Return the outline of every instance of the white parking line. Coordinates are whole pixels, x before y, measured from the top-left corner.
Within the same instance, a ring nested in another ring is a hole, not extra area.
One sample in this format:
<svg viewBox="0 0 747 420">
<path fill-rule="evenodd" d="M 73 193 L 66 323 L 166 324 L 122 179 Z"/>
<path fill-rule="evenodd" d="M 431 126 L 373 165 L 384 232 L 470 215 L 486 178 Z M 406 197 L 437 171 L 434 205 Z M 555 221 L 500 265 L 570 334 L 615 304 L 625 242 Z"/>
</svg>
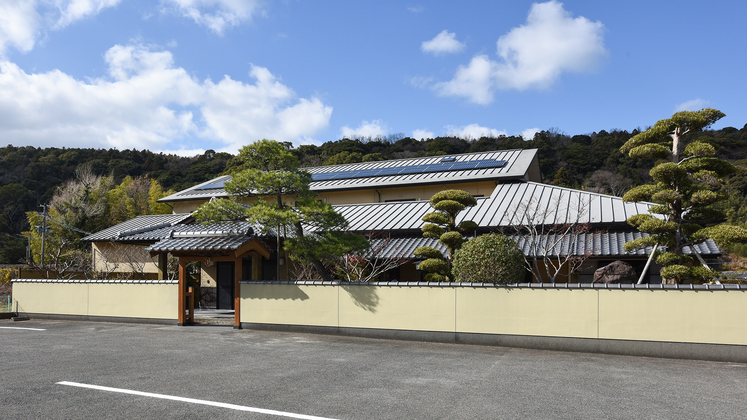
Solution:
<svg viewBox="0 0 747 420">
<path fill-rule="evenodd" d="M 145 392 L 116 388 L 86 384 L 64 381 L 55 383 L 57 384 L 97 390 L 149 397 L 177 401 L 218 407 L 231 409 L 241 411 L 253 412 L 299 419 L 314 420 L 332 420 L 334 419 L 293 413 L 264 409 L 237 405 L 197 399 L 174 396 Z"/>
<path fill-rule="evenodd" d="M 21 327 L 0 327 L 0 329 L 8 329 L 25 330 L 42 331 L 46 331 L 46 329 L 33 328 Z"/>
</svg>

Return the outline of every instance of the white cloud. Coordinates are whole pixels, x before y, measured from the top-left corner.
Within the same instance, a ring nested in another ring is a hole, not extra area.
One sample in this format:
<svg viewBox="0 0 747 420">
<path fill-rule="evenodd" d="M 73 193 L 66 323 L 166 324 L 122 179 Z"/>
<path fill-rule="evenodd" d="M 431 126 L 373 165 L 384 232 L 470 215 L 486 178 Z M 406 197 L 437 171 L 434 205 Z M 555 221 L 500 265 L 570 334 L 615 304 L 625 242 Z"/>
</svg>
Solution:
<svg viewBox="0 0 747 420">
<path fill-rule="evenodd" d="M 498 137 L 502 135 L 506 135 L 505 131 L 480 126 L 477 124 L 472 124 L 460 127 L 452 126 L 445 126 L 445 135 L 455 137 L 466 139 L 478 139 L 482 137 Z"/>
<path fill-rule="evenodd" d="M 466 97 L 472 102 L 484 105 L 491 103 L 494 98 L 494 77 L 496 64 L 484 55 L 480 55 L 473 58 L 468 66 L 460 66 L 457 70 L 453 79 L 448 82 L 436 83 L 434 88 L 440 96 L 459 96 Z"/>
<path fill-rule="evenodd" d="M 417 130 L 414 130 L 411 137 L 418 140 L 435 138 L 435 133 L 430 131 L 419 129 L 415 129 Z"/>
<path fill-rule="evenodd" d="M 421 50 L 426 53 L 431 53 L 435 55 L 439 55 L 449 53 L 455 53 L 460 52 L 465 48 L 465 44 L 456 40 L 456 33 L 448 33 L 446 29 L 441 32 L 432 39 L 428 41 L 424 41 L 421 45 Z"/>
<path fill-rule="evenodd" d="M 603 44 L 604 25 L 600 22 L 592 22 L 583 16 L 575 18 L 563 8 L 563 4 L 553 0 L 545 3 L 533 4 L 525 24 L 515 28 L 499 38 L 497 45 L 498 60 L 492 60 L 486 55 L 479 55 L 473 58 L 467 66 L 459 66 L 452 81 L 434 84 L 433 88 L 440 96 L 462 96 L 472 102 L 485 105 L 493 101 L 494 91 L 512 89 L 519 90 L 548 88 L 565 72 L 584 72 L 593 71 L 607 54 Z"/>
<path fill-rule="evenodd" d="M 238 25 L 246 21 L 250 21 L 255 14 L 262 13 L 261 0 L 161 0 L 162 4 L 169 5 L 177 10 L 177 12 L 183 16 L 193 20 L 200 25 L 206 26 L 217 34 L 221 35 L 225 29 Z"/>
<path fill-rule="evenodd" d="M 0 57 L 4 56 L 8 48 L 14 48 L 22 52 L 27 52 L 33 49 L 38 39 L 42 36 L 43 32 L 49 29 L 61 29 L 80 19 L 97 14 L 107 7 L 112 7 L 118 4 L 121 0 L 61 0 L 47 1 L 25 0 L 5 0 L 0 3 Z"/>
<path fill-rule="evenodd" d="M 250 70 L 251 84 L 226 77 L 217 83 L 210 80 L 200 81 L 193 78 L 183 68 L 175 67 L 169 51 L 152 51 L 145 47 L 116 45 L 105 53 L 109 77 L 84 81 L 78 80 L 58 70 L 45 73 L 27 74 L 12 62 L 0 61 L 0 136 L 9 143 L 30 144 L 43 147 L 64 145 L 78 147 L 165 150 L 189 150 L 192 142 L 214 141 L 212 148 L 234 152 L 244 144 L 263 138 L 297 142 L 313 135 L 328 124 L 332 109 L 316 98 L 298 98 L 292 89 L 279 82 L 267 69 L 255 66 Z"/>
<path fill-rule="evenodd" d="M 674 112 L 687 111 L 696 111 L 704 108 L 708 106 L 709 101 L 698 98 L 676 105 Z"/>
<path fill-rule="evenodd" d="M 384 137 L 389 130 L 385 123 L 380 120 L 374 120 L 370 122 L 364 120 L 359 127 L 353 129 L 347 126 L 341 127 L 341 135 L 345 138 L 371 138 Z"/>
<path fill-rule="evenodd" d="M 524 130 L 520 133 L 520 135 L 524 140 L 528 141 L 533 139 L 535 134 L 541 131 L 540 130 L 539 128 L 529 128 Z"/>
<path fill-rule="evenodd" d="M 56 2 L 60 15 L 54 27 L 56 29 L 64 28 L 73 22 L 99 13 L 104 9 L 110 7 L 115 7 L 121 0 L 71 0 L 63 1 L 57 0 Z"/>
<path fill-rule="evenodd" d="M 34 6 L 34 2 L 24 0 L 8 1 L 0 2 L 0 57 L 10 46 L 24 52 L 30 51 L 34 46 L 39 28 L 39 23 L 40 17 Z"/>
</svg>

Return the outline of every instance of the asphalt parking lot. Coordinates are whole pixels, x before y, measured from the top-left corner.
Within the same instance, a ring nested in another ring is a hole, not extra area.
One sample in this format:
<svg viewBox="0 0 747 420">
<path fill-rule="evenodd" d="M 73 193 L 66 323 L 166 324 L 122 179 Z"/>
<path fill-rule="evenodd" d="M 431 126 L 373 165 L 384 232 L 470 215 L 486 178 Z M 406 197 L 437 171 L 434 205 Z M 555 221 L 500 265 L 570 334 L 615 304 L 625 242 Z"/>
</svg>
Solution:
<svg viewBox="0 0 747 420">
<path fill-rule="evenodd" d="M 99 419 L 103 418 L 142 419 L 203 419 L 210 418 L 281 419 L 285 418 L 384 419 L 612 418 L 744 418 L 747 411 L 747 364 L 645 358 L 449 344 L 410 342 L 265 331 L 239 330 L 221 326 L 186 327 L 45 320 L 14 322 L 0 319 L 0 355 L 3 367 L 0 382 L 0 417 L 11 419 Z"/>
</svg>

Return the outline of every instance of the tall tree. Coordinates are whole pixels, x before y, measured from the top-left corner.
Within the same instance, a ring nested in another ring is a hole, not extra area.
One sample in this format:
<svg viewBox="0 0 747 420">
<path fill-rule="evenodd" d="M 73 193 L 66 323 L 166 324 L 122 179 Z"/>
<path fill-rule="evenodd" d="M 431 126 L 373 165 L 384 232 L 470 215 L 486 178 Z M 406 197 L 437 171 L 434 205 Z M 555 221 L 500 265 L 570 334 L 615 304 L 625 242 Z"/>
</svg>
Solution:
<svg viewBox="0 0 747 420">
<path fill-rule="evenodd" d="M 671 118 L 658 121 L 653 127 L 630 138 L 620 149 L 631 157 L 642 159 L 660 159 L 649 172 L 654 182 L 633 188 L 624 195 L 624 201 L 650 201 L 657 204 L 650 209 L 651 214 L 636 215 L 628 219 L 628 223 L 651 236 L 638 239 L 624 244 L 627 251 L 658 245 L 666 247 L 666 251 L 658 254 L 656 261 L 664 266 L 660 274 L 669 283 L 686 283 L 710 281 L 717 275 L 703 265 L 698 265 L 692 257 L 684 254 L 684 249 L 703 242 L 711 237 L 721 245 L 747 241 L 747 229 L 717 223 L 723 221 L 725 215 L 713 205 L 727 198 L 719 191 L 723 176 L 736 171 L 732 164 L 714 157 L 715 149 L 711 144 L 696 140 L 688 143 L 686 135 L 704 129 L 725 116 L 721 111 L 709 108 L 698 111 L 685 111 L 674 114 Z"/>
<path fill-rule="evenodd" d="M 289 149 L 290 145 L 264 139 L 242 148 L 233 163 L 242 170 L 232 174 L 232 181 L 226 183 L 225 188 L 229 195 L 228 199 L 215 200 L 203 205 L 197 210 L 196 217 L 199 222 L 208 223 L 224 220 L 244 219 L 262 226 L 267 231 L 275 230 L 277 237 L 285 236 L 285 247 L 289 259 L 312 262 L 324 280 L 332 280 L 330 270 L 325 267 L 325 263 L 342 254 L 368 247 L 369 243 L 364 236 L 345 232 L 348 222 L 329 205 L 316 199 L 316 194 L 309 189 L 312 175 L 299 169 L 299 162 Z M 242 204 L 250 198 L 256 198 L 247 206 Z"/>
<path fill-rule="evenodd" d="M 107 192 L 107 199 L 109 206 L 109 222 L 112 224 L 120 223 L 140 215 L 159 214 L 167 214 L 171 212 L 171 208 L 166 204 L 157 202 L 157 200 L 174 192 L 171 190 L 164 192 L 159 182 L 146 176 L 141 176 L 134 178 L 127 175 L 119 185 Z"/>
<path fill-rule="evenodd" d="M 465 241 L 464 235 L 474 232 L 478 227 L 475 222 L 465 220 L 456 225 L 456 218 L 459 213 L 468 207 L 476 206 L 476 200 L 469 192 L 461 190 L 443 190 L 433 195 L 429 201 L 434 211 L 427 214 L 421 219 L 427 223 L 422 228 L 423 236 L 436 239 L 447 248 L 448 255 L 444 257 L 440 251 L 433 247 L 420 247 L 414 250 L 413 254 L 427 259 L 418 264 L 420 269 L 429 273 L 425 279 L 429 281 L 453 281 L 452 267 L 453 257 L 455 253 Z"/>
</svg>

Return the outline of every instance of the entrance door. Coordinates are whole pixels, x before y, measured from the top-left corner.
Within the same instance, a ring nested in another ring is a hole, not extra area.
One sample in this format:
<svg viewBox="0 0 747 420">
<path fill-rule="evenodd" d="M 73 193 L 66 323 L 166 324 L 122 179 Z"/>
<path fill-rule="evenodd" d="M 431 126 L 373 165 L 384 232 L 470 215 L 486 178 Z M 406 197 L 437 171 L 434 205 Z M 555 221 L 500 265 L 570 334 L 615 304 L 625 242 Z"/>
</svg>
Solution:
<svg viewBox="0 0 747 420">
<path fill-rule="evenodd" d="M 234 309 L 234 262 L 217 262 L 217 309 Z"/>
</svg>

